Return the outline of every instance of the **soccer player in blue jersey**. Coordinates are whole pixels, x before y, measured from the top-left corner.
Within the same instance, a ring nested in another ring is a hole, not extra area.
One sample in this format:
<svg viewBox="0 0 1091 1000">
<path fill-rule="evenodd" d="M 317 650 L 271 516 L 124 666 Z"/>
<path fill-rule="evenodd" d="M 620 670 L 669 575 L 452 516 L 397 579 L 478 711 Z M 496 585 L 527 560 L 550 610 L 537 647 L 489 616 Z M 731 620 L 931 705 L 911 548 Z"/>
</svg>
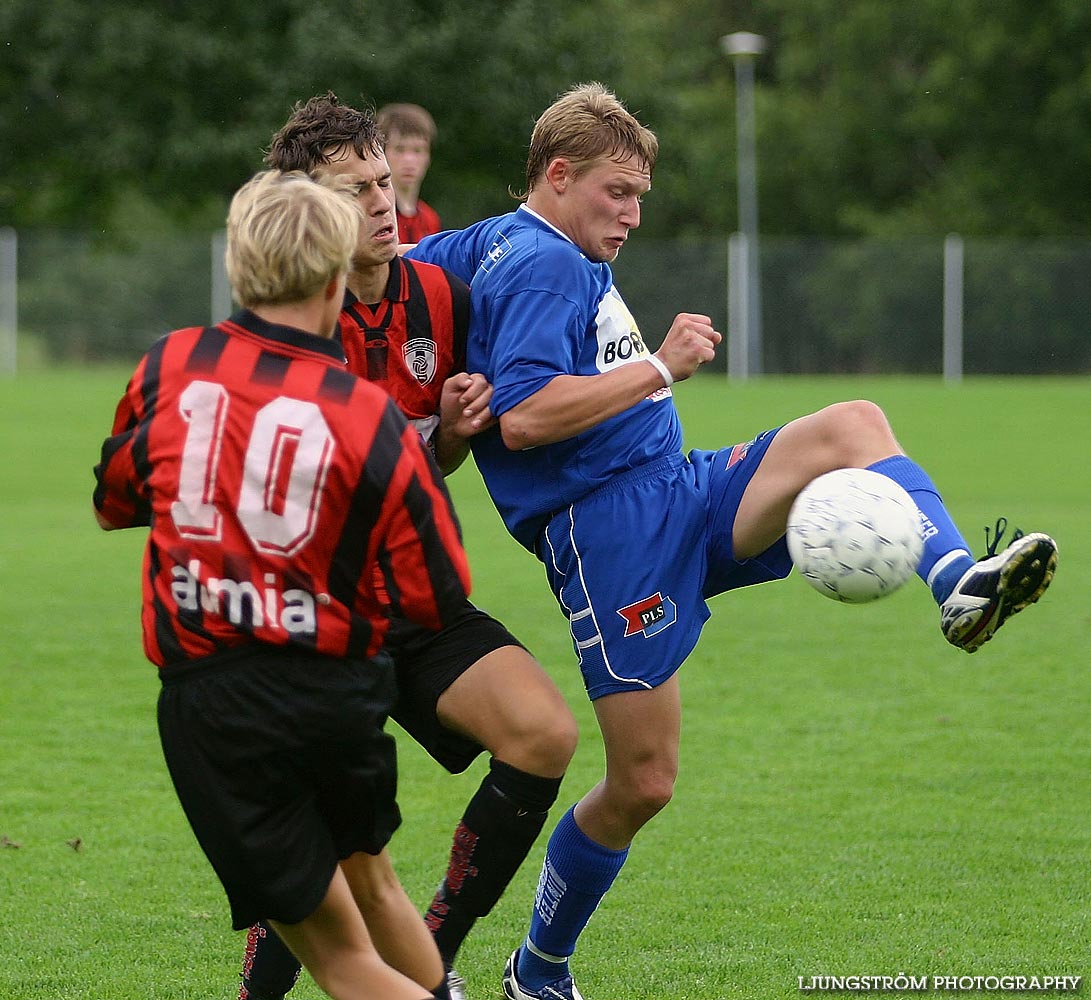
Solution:
<svg viewBox="0 0 1091 1000">
<path fill-rule="evenodd" d="M 613 283 L 609 266 L 639 222 L 658 152 L 657 140 L 604 86 L 586 83 L 565 93 L 539 117 L 530 140 L 525 203 L 508 215 L 424 239 L 408 256 L 440 264 L 470 282 L 472 315 L 467 362 L 495 387 L 490 406 L 500 424 L 475 438 L 472 449 L 488 489 L 511 534 L 544 563 L 548 581 L 571 628 L 573 643 L 604 740 L 607 774 L 560 821 L 549 840 L 527 938 L 506 964 L 502 988 L 510 1000 L 581 1000 L 568 965 L 580 933 L 619 872 L 635 835 L 671 798 L 677 768 L 680 725 L 679 667 L 694 647 L 709 612 L 706 599 L 735 588 L 787 576 L 791 566 L 784 538 L 788 508 L 803 486 L 822 473 L 842 467 L 872 468 L 901 484 L 919 505 L 925 549 L 918 571 L 936 597 L 946 640 L 973 653 L 1010 617 L 1040 598 L 1056 566 L 1056 544 L 1045 534 L 1021 535 L 1001 552 L 976 563 L 926 471 L 903 453 L 881 408 L 868 401 L 839 402 L 723 450 L 685 452 L 671 388 L 711 359 L 722 338 L 706 315 L 680 313 L 653 355 Z"/>
</svg>

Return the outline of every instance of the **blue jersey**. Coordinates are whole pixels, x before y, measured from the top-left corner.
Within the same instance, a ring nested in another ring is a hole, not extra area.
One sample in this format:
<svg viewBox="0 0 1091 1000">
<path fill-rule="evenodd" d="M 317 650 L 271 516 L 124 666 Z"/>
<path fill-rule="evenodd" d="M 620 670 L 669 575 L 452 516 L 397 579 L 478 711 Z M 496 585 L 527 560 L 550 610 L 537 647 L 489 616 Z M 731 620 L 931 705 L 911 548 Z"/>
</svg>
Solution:
<svg viewBox="0 0 1091 1000">
<path fill-rule="evenodd" d="M 521 207 L 512 213 L 481 222 L 461 231 L 449 231 L 426 238 L 405 256 L 441 265 L 471 285 L 471 316 L 467 347 L 467 370 L 484 374 L 494 388 L 490 409 L 498 418 L 561 375 L 595 375 L 649 356 L 633 317 L 615 287 L 609 265 L 590 261 L 573 242 L 531 210 Z M 551 517 L 621 473 L 682 450 L 682 431 L 669 387 L 657 391 L 629 409 L 570 439 L 514 453 L 505 447 L 497 426 L 471 439 L 475 460 L 492 498 L 511 535 L 534 552 L 539 534 Z"/>
</svg>

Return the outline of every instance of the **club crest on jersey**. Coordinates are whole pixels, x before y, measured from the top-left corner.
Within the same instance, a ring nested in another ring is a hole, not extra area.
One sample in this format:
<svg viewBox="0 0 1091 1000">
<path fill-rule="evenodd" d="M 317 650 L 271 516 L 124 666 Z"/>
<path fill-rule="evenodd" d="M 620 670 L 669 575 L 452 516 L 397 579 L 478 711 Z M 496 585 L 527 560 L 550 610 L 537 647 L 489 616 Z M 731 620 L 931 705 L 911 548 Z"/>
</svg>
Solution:
<svg viewBox="0 0 1091 1000">
<path fill-rule="evenodd" d="M 434 341 L 427 338 L 414 338 L 407 341 L 403 348 L 403 355 L 407 368 L 422 385 L 428 385 L 435 376 L 436 368 L 436 350 Z"/>
<path fill-rule="evenodd" d="M 505 235 L 501 233 L 497 233 L 495 240 L 487 253 L 480 263 L 479 267 L 484 272 L 488 272 L 494 265 L 498 263 L 507 252 L 511 249 L 511 244 Z"/>
<path fill-rule="evenodd" d="M 647 637 L 654 635 L 673 624 L 677 618 L 677 609 L 675 603 L 668 598 L 663 597 L 657 592 L 652 595 L 616 611 L 626 622 L 626 628 L 624 633 L 626 637 L 640 633 Z"/>
</svg>

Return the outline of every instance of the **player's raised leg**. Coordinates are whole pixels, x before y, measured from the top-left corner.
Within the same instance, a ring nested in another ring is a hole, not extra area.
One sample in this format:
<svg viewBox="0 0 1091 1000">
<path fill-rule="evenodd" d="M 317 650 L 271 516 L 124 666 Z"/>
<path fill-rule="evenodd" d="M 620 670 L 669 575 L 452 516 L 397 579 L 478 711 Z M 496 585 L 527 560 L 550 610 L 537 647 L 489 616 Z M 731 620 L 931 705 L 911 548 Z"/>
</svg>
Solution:
<svg viewBox="0 0 1091 1000">
<path fill-rule="evenodd" d="M 780 429 L 745 492 L 732 529 L 736 558 L 751 558 L 772 545 L 783 532 L 791 502 L 807 482 L 825 472 L 844 467 L 867 468 L 887 476 L 908 491 L 920 511 L 924 549 L 917 573 L 928 585 L 941 611 L 941 629 L 950 643 L 974 653 L 1009 617 L 1038 600 L 1050 583 L 1056 566 L 1056 545 L 1049 536 L 1038 533 L 1018 539 L 997 555 L 991 549 L 986 559 L 976 564 L 967 543 L 952 519 L 935 484 L 923 468 L 903 452 L 882 409 L 873 403 L 861 400 L 834 404 L 807 416 L 793 420 Z"/>
</svg>

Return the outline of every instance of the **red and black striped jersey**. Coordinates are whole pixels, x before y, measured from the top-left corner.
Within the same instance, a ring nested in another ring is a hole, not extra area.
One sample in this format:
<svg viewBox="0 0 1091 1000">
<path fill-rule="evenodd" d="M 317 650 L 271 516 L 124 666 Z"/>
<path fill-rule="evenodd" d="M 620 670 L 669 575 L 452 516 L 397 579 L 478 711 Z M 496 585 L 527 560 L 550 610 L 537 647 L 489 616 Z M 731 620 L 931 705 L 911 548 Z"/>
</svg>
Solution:
<svg viewBox="0 0 1091 1000">
<path fill-rule="evenodd" d="M 347 290 L 339 321 L 340 335 L 349 371 L 384 388 L 426 441 L 430 440 L 437 424 L 444 381 L 464 370 L 469 310 L 469 286 L 440 267 L 397 257 L 390 264 L 390 275 L 383 298 L 376 304 L 364 304 Z"/>
<path fill-rule="evenodd" d="M 94 501 L 101 520 L 116 528 L 151 525 L 143 569 L 143 630 L 146 655 L 160 666 L 206 657 L 250 643 L 296 644 L 330 655 L 370 658 L 381 649 L 391 613 L 434 629 L 444 627 L 463 606 L 469 590 L 469 573 L 455 517 L 441 475 L 417 435 L 385 392 L 346 372 L 339 343 L 265 321 L 245 310 L 214 327 L 178 329 L 157 342 L 139 364 L 117 408 L 112 435 L 103 444 Z M 379 583 L 389 598 L 375 594 Z"/>
<path fill-rule="evenodd" d="M 397 209 L 397 219 L 399 239 L 403 244 L 415 244 L 427 236 L 437 233 L 441 230 L 441 220 L 437 212 L 425 202 L 418 200 L 416 213 L 411 216 L 405 216 Z"/>
</svg>

